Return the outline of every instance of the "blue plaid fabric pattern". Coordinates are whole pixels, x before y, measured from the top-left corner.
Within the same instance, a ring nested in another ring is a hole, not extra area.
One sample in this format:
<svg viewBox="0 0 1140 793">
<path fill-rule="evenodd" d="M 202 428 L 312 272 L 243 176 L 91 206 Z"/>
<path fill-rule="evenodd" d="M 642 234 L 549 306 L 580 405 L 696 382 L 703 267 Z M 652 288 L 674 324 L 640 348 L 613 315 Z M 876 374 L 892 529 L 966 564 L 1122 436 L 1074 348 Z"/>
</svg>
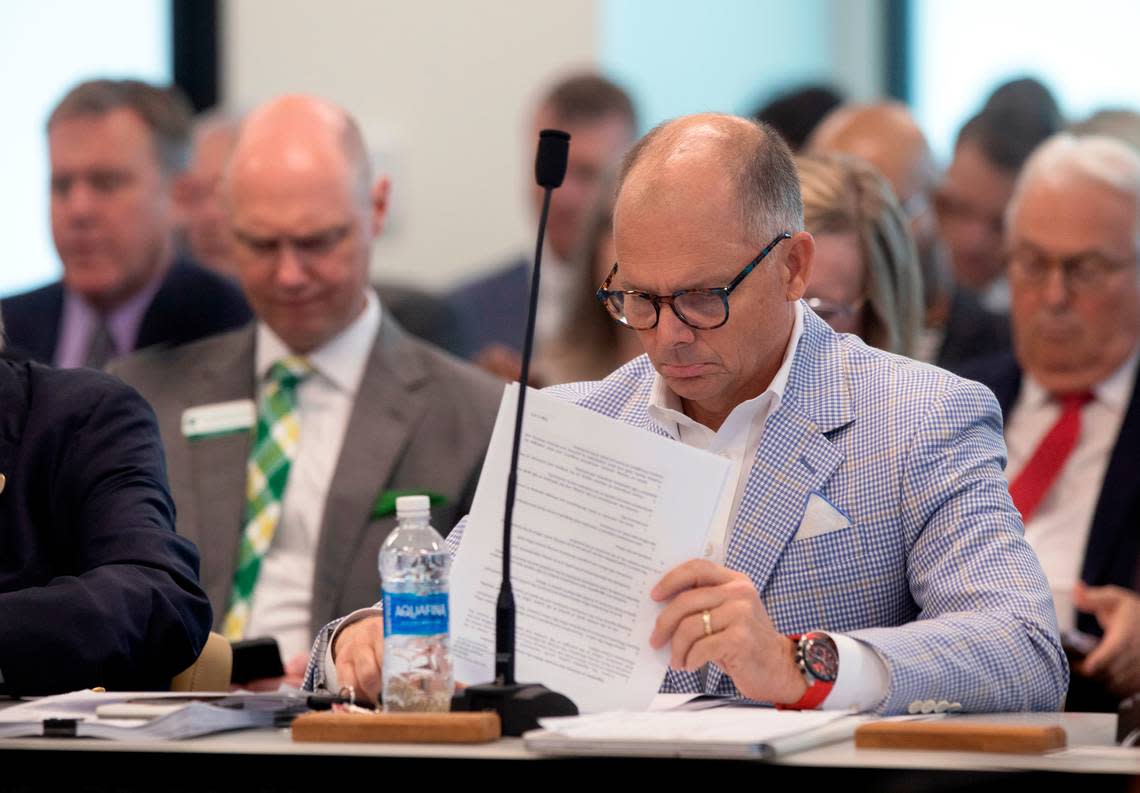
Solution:
<svg viewBox="0 0 1140 793">
<path fill-rule="evenodd" d="M 767 420 L 729 542 L 725 565 L 749 574 L 776 628 L 786 634 L 815 630 L 843 633 L 874 648 L 889 669 L 889 689 L 876 711 L 887 714 L 904 713 L 915 701 L 948 700 L 976 712 L 1047 710 L 1059 708 L 1068 685 L 1068 667 L 1060 644 L 1049 590 L 1037 559 L 1026 542 L 1004 478 L 1005 451 L 999 406 L 987 388 L 936 368 L 870 348 L 854 337 L 836 333 L 804 306 L 804 328 L 781 406 Z M 555 387 L 551 392 L 584 407 L 666 436 L 647 414 L 654 369 L 644 355 L 600 381 Z M 850 517 L 851 527 L 794 541 L 811 493 L 817 493 Z M 729 677 L 713 665 L 706 677 L 669 669 L 661 690 L 738 695 Z M 446 540 L 454 551 L 462 537 L 463 521 Z"/>
</svg>

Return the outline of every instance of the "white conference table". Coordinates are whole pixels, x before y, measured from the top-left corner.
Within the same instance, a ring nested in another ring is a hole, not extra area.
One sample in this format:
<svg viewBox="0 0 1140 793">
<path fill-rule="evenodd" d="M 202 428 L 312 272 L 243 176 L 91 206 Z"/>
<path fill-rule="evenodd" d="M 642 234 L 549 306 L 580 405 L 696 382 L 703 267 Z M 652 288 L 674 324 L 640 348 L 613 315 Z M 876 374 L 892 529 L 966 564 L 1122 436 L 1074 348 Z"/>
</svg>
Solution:
<svg viewBox="0 0 1140 793">
<path fill-rule="evenodd" d="M 57 781 L 52 772 L 81 771 L 88 782 L 114 774 L 117 789 L 129 789 L 116 769 L 126 769 L 153 782 L 156 773 L 169 779 L 171 769 L 183 766 L 208 776 L 220 790 L 226 780 L 252 775 L 261 782 L 257 789 L 299 789 L 309 786 L 308 778 L 328 780 L 330 774 L 380 772 L 382 758 L 390 762 L 382 768 L 409 771 L 431 760 L 439 770 L 489 769 L 494 765 L 505 780 L 547 780 L 556 766 L 559 776 L 603 768 L 612 771 L 623 766 L 667 774 L 683 766 L 715 763 L 724 768 L 764 774 L 779 779 L 813 777 L 851 781 L 856 786 L 878 787 L 886 780 L 907 788 L 969 788 L 977 782 L 986 790 L 995 787 L 994 775 L 1008 777 L 1010 772 L 1029 772 L 1044 776 L 1060 774 L 1074 784 L 1078 775 L 1098 775 L 1091 789 L 1102 790 L 1100 775 L 1122 775 L 1140 778 L 1140 750 L 1114 747 L 1116 716 L 1109 714 L 1046 713 L 985 716 L 958 716 L 953 718 L 1060 725 L 1068 732 L 1068 749 L 1040 755 L 1022 755 L 964 752 L 859 749 L 849 740 L 765 761 L 685 760 L 666 758 L 549 758 L 528 750 L 518 737 L 480 745 L 309 743 L 292 742 L 288 729 L 243 731 L 176 742 L 126 742 L 65 738 L 0 739 L 0 785 L 21 767 L 27 771 L 20 780 L 41 779 L 47 788 Z M 249 789 L 235 780 L 234 789 Z"/>
</svg>

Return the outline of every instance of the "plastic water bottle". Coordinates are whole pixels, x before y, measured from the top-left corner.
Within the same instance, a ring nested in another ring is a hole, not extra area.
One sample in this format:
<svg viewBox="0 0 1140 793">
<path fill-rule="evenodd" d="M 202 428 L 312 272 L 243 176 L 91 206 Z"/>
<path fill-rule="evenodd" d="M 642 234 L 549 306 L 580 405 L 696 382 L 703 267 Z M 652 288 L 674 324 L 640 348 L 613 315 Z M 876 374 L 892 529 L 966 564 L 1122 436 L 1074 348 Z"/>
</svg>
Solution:
<svg viewBox="0 0 1140 793">
<path fill-rule="evenodd" d="M 402 496 L 396 502 L 398 524 L 382 545 L 379 555 L 384 621 L 384 651 L 382 665 L 384 711 L 448 711 L 454 688 L 453 668 L 449 648 L 449 620 L 448 587 L 450 558 L 442 537 L 430 524 L 429 498 L 425 496 Z"/>
</svg>

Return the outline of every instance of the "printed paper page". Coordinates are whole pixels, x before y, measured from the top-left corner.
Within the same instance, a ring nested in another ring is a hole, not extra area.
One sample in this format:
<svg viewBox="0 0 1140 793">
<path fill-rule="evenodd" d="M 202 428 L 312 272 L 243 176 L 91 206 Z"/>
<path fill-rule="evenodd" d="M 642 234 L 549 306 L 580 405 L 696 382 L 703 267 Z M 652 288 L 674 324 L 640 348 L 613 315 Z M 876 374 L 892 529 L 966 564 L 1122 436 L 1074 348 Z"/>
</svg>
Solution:
<svg viewBox="0 0 1140 793">
<path fill-rule="evenodd" d="M 512 581 L 518 611 L 516 677 L 519 682 L 539 682 L 570 697 L 583 713 L 619 709 L 643 710 L 651 704 L 667 669 L 668 649 L 653 651 L 647 642 L 661 607 L 649 599 L 649 591 L 666 571 L 701 554 L 729 470 L 729 461 L 532 390 L 528 391 L 513 524 Z M 451 644 L 457 680 L 474 684 L 493 680 L 495 606 L 500 585 L 503 509 L 519 387 L 507 387 L 473 505 L 451 573 Z"/>
</svg>

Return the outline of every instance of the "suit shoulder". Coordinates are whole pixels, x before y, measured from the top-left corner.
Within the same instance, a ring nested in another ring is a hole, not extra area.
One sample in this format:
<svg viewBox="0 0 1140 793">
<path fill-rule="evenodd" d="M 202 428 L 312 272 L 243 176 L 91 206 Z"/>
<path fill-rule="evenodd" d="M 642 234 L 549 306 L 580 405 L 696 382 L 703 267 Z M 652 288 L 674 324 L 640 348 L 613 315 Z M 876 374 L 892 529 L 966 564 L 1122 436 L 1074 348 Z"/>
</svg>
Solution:
<svg viewBox="0 0 1140 793">
<path fill-rule="evenodd" d="M 917 419 L 927 415 L 939 406 L 964 414 L 1001 414 L 996 401 L 990 390 L 983 385 L 934 365 L 872 348 L 851 336 L 842 341 L 855 403 L 862 412 L 890 411 L 895 417 L 910 415 Z"/>
<path fill-rule="evenodd" d="M 82 368 L 72 369 L 59 369 L 35 363 L 25 363 L 29 405 L 32 410 L 42 415 L 68 417 L 85 420 L 90 416 L 110 406 L 126 406 L 132 410 L 141 410 L 149 413 L 149 408 L 136 390 L 116 377 L 100 371 Z"/>
<path fill-rule="evenodd" d="M 473 365 L 427 342 L 404 333 L 404 341 L 420 360 L 432 378 L 451 395 L 454 402 L 470 402 L 483 412 L 489 410 L 496 412 L 504 386 L 504 382 Z"/>
<path fill-rule="evenodd" d="M 62 282 L 56 281 L 41 287 L 7 296 L 0 299 L 0 303 L 6 311 L 34 310 L 61 301 L 63 293 Z"/>
<path fill-rule="evenodd" d="M 0 299 L 0 315 L 2 315 L 5 334 L 11 341 L 13 346 L 27 353 L 38 349 L 49 327 L 53 327 L 59 320 L 63 304 L 63 283 L 58 281 L 48 285 Z M 41 356 L 47 351 L 40 351 Z"/>
<path fill-rule="evenodd" d="M 470 280 L 461 285 L 450 295 L 450 299 L 462 302 L 466 300 L 476 301 L 490 299 L 503 290 L 517 290 L 520 286 L 525 287 L 527 280 L 527 258 L 518 256 L 496 267 L 486 274 Z"/>
<path fill-rule="evenodd" d="M 181 259 L 171 269 L 161 291 L 162 299 L 172 304 L 197 306 L 208 305 L 209 315 L 216 317 L 223 322 L 247 321 L 253 316 L 241 288 L 231 280 L 189 260 Z"/>
<path fill-rule="evenodd" d="M 620 367 L 602 380 L 562 384 L 545 389 L 550 395 L 607 415 L 622 417 L 643 411 L 648 404 L 655 371 L 647 355 L 641 355 Z"/>
<path fill-rule="evenodd" d="M 997 391 L 999 387 L 1014 379 L 1018 378 L 1020 374 L 1020 368 L 1013 353 L 1009 351 L 999 353 L 972 360 L 960 367 L 959 372 L 962 377 L 979 382 Z"/>
<path fill-rule="evenodd" d="M 108 365 L 108 372 L 128 383 L 142 389 L 141 384 L 157 382 L 183 382 L 186 378 L 194 377 L 199 366 L 240 344 L 250 330 L 242 328 L 175 346 L 160 345 L 149 347 L 114 360 Z"/>
</svg>

